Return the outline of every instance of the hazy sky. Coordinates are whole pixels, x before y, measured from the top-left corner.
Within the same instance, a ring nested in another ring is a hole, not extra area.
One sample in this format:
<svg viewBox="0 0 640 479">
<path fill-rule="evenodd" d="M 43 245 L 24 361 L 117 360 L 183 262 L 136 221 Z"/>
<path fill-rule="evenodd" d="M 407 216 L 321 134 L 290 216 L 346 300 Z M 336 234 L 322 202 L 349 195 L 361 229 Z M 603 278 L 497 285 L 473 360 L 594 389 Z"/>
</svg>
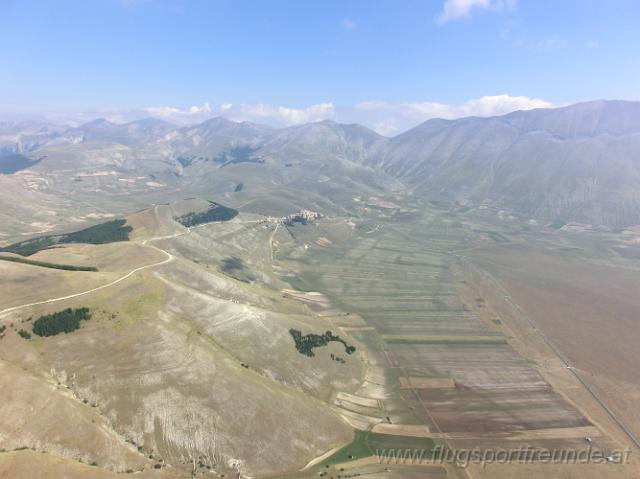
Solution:
<svg viewBox="0 0 640 479">
<path fill-rule="evenodd" d="M 0 0 L 0 112 L 80 119 L 102 116 L 121 121 L 142 116 L 161 116 L 180 123 L 222 114 L 231 118 L 278 124 L 290 124 L 326 118 L 361 122 L 390 134 L 434 116 L 490 115 L 521 108 L 556 105 L 597 98 L 640 100 L 640 1 L 545 0 L 291 1 L 88 0 L 70 1 Z"/>
</svg>

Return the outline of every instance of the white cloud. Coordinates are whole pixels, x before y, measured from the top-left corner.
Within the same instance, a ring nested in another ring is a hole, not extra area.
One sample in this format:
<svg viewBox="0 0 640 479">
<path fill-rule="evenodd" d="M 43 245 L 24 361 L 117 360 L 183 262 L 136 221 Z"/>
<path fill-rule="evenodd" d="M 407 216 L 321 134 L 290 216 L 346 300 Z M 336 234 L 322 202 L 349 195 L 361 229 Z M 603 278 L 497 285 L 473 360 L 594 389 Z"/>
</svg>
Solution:
<svg viewBox="0 0 640 479">
<path fill-rule="evenodd" d="M 495 96 L 485 96 L 478 99 L 468 101 L 453 110 L 454 117 L 459 116 L 492 116 L 505 114 L 517 110 L 526 110 L 538 108 L 549 108 L 553 106 L 552 103 L 542 99 L 531 98 L 524 96 L 511 96 L 504 94 Z"/>
<path fill-rule="evenodd" d="M 152 106 L 139 109 L 121 109 L 117 108 L 95 109 L 78 112 L 50 112 L 41 114 L 42 118 L 53 122 L 77 125 L 100 118 L 116 123 L 124 123 L 149 117 L 161 119 L 179 125 L 196 124 L 211 118 L 220 116 L 235 121 L 247 121 L 266 124 L 277 127 L 281 127 L 313 122 L 333 118 L 337 112 L 333 102 L 320 103 L 298 108 L 261 103 L 246 103 L 236 105 L 230 102 L 224 102 L 217 106 L 211 105 L 208 101 L 202 104 L 184 108 L 172 106 Z"/>
<path fill-rule="evenodd" d="M 278 126 L 287 126 L 318 121 L 333 117 L 335 113 L 335 108 L 332 102 L 327 102 L 309 106 L 304 108 L 294 108 L 261 103 L 253 104 L 243 104 L 236 106 L 227 103 L 223 111 L 225 117 L 238 121 L 251 121 L 264 122 Z"/>
<path fill-rule="evenodd" d="M 504 94 L 493 96 L 486 96 L 455 105 L 436 102 L 410 102 L 394 103 L 379 101 L 370 101 L 358 103 L 354 108 L 356 118 L 375 118 L 373 122 L 360 119 L 362 122 L 371 124 L 381 134 L 388 135 L 404 130 L 426 120 L 435 118 L 452 119 L 471 116 L 493 116 L 505 114 L 513 111 L 553 107 L 552 103 L 541 99 L 531 98 L 524 96 L 512 96 Z"/>
<path fill-rule="evenodd" d="M 334 105 L 329 102 L 316 104 L 301 108 L 296 108 L 260 103 L 235 105 L 226 101 L 216 108 L 206 102 L 201 106 L 193 106 L 185 110 L 169 106 L 144 108 L 143 112 L 148 116 L 158 117 L 178 124 L 195 123 L 216 116 L 222 116 L 235 121 L 249 121 L 266 123 L 275 126 L 286 126 L 323 120 L 333 117 L 335 113 Z"/>
<path fill-rule="evenodd" d="M 442 12 L 437 16 L 436 21 L 441 24 L 445 23 L 463 18 L 469 17 L 473 9 L 485 9 L 498 10 L 515 7 L 517 0 L 445 0 L 443 6 Z"/>
<path fill-rule="evenodd" d="M 341 22 L 341 27 L 348 30 L 352 30 L 357 28 L 357 25 L 355 21 L 349 18 L 344 18 Z"/>
<path fill-rule="evenodd" d="M 205 102 L 201 107 L 195 106 L 190 107 L 189 112 L 191 114 L 193 114 L 210 113 L 212 110 L 208 102 Z"/>
<path fill-rule="evenodd" d="M 396 133 L 397 133 L 399 128 L 397 119 L 392 118 L 387 119 L 383 120 L 374 123 L 372 128 L 378 133 L 385 136 L 391 136 Z"/>
<path fill-rule="evenodd" d="M 195 124 L 219 116 L 235 121 L 248 121 L 282 127 L 330 119 L 345 123 L 359 123 L 369 127 L 386 136 L 394 135 L 433 118 L 453 119 L 470 116 L 496 116 L 519 110 L 553 107 L 552 103 L 542 99 L 503 94 L 472 99 L 458 104 L 450 104 L 438 102 L 407 102 L 365 101 L 352 106 L 337 107 L 331 102 L 320 103 L 298 108 L 261 103 L 246 103 L 237 105 L 230 102 L 213 105 L 207 102 L 186 108 L 180 108 L 172 106 L 152 107 L 134 110 L 118 109 L 104 109 L 62 114 L 48 114 L 44 117 L 54 122 L 78 124 L 98 118 L 104 118 L 115 123 L 123 123 L 147 117 L 161 118 L 177 125 Z"/>
<path fill-rule="evenodd" d="M 148 107 L 143 109 L 143 112 L 150 116 L 164 119 L 168 121 L 175 121 L 179 123 L 196 121 L 204 119 L 209 116 L 213 111 L 209 103 L 205 102 L 200 106 L 195 105 L 185 110 L 178 108 L 169 106 L 157 107 Z"/>
</svg>

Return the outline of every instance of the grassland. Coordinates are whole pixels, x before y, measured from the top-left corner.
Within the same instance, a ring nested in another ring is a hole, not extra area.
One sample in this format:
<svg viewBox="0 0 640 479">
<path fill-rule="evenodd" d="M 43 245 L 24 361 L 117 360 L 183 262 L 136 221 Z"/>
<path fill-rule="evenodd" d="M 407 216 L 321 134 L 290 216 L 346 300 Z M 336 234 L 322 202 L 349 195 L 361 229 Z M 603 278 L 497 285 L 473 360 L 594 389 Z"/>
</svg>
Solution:
<svg viewBox="0 0 640 479">
<path fill-rule="evenodd" d="M 72 464 L 96 462 L 103 477 L 132 468 L 142 474 L 181 478 L 197 473 L 243 474 L 255 477 L 318 477 L 319 473 L 381 478 L 463 478 L 467 473 L 450 465 L 425 465 L 420 468 L 375 463 L 375 449 L 432 449 L 435 444 L 451 447 L 515 447 L 525 443 L 540 447 L 572 448 L 583 444 L 588 433 L 599 447 L 610 448 L 619 443 L 609 437 L 611 424 L 546 349 L 532 349 L 536 334 L 509 316 L 503 292 L 462 260 L 460 251 L 474 252 L 474 262 L 496 263 L 495 276 L 501 275 L 500 262 L 489 254 L 496 249 L 506 262 L 509 251 L 533 236 L 552 246 L 557 240 L 515 222 L 505 224 L 473 211 L 445 211 L 430 207 L 411 208 L 396 198 L 384 208 L 364 206 L 351 217 L 329 217 L 309 226 L 279 227 L 261 216 L 242 213 L 232 219 L 185 230 L 172 219 L 195 209 L 196 201 L 160 206 L 134 215 L 128 222 L 136 228 L 126 244 L 72 245 L 37 252 L 35 260 L 99 266 L 98 273 L 46 270 L 35 277 L 27 264 L 0 264 L 13 292 L 0 297 L 0 309 L 108 282 L 144 264 L 158 264 L 110 287 L 80 298 L 25 308 L 2 319 L 7 328 L 0 340 L 1 400 L 10 406 L 0 423 L 0 434 L 12 437 L 8 448 L 31 447 L 46 451 L 47 462 L 73 472 L 70 477 L 82 478 L 85 470 Z M 86 305 L 95 315 L 71 334 L 24 340 L 16 334 L 38 316 Z M 347 356 L 343 343 L 330 340 L 312 356 L 298 353 L 291 329 L 318 338 L 330 331 L 356 350 Z M 632 477 L 636 469 L 574 469 L 533 466 L 538 473 L 576 477 Z M 564 255 L 581 255 L 593 250 L 594 244 L 578 245 L 570 238 L 560 245 Z M 472 478 L 513 478 L 514 469 L 473 470 Z M 9 386 L 24 377 L 20 391 L 31 389 L 36 393 L 23 406 Z M 18 457 L 0 467 L 2 471 L 30 470 Z M 606 298 L 611 302 L 624 300 L 624 293 Z M 35 419 L 28 416 L 31 410 L 41 411 Z M 81 438 L 71 433 L 82 428 Z"/>
<path fill-rule="evenodd" d="M 71 403 L 95 412 L 107 422 L 117 443 L 132 450 L 133 460 L 115 456 L 109 462 L 93 448 L 80 446 L 77 455 L 58 437 L 63 423 L 55 424 L 55 415 L 43 413 L 39 422 L 52 421 L 33 441 L 31 429 L 13 433 L 13 440 L 70 458 L 79 457 L 112 471 L 141 470 L 133 459 L 152 462 L 164 461 L 174 477 L 192 477 L 191 457 L 203 457 L 195 463 L 200 474 L 213 467 L 219 474 L 234 474 L 230 461 L 238 457 L 246 474 L 274 474 L 299 468 L 324 450 L 349 442 L 352 432 L 325 401 L 336 390 L 352 390 L 359 384 L 362 371 L 361 360 L 355 355 L 340 365 L 329 356 L 340 352 L 338 347 L 330 345 L 314 358 L 302 357 L 295 348 L 289 329 L 296 328 L 315 333 L 333 328 L 329 320 L 316 317 L 297 301 L 284 299 L 278 289 L 264 286 L 271 280 L 254 285 L 231 278 L 222 269 L 220 260 L 210 254 L 213 249 L 220 258 L 233 253 L 255 277 L 266 278 L 270 273 L 268 242 L 271 231 L 253 218 L 206 225 L 180 237 L 170 236 L 153 244 L 172 252 L 174 260 L 154 271 L 142 271 L 124 281 L 81 298 L 62 302 L 67 307 L 89 306 L 95 317 L 73 333 L 23 341 L 11 327 L 0 342 L 0 361 L 12 361 L 14 352 L 29 361 L 28 368 L 35 376 L 48 375 L 71 395 Z M 44 304 L 25 309 L 4 319 L 19 328 L 29 326 L 30 318 L 53 313 L 61 306 Z M 114 245 L 74 246 L 60 250 L 65 255 L 93 252 L 99 264 L 108 258 L 100 249 L 110 250 Z M 156 262 L 153 249 L 133 242 L 122 245 L 134 254 L 139 247 L 148 252 L 145 261 Z M 119 270 L 104 271 L 101 275 L 121 275 L 126 264 L 115 260 Z M 262 258 L 258 250 L 249 255 L 248 245 L 263 244 Z M 87 428 L 87 434 L 97 436 L 98 425 Z M 157 217 L 166 218 L 164 208 L 158 208 Z M 56 250 L 37 253 L 53 256 Z"/>
<path fill-rule="evenodd" d="M 396 449 L 419 449 L 427 451 L 423 459 L 429 459 L 432 455 L 432 451 L 437 442 L 430 438 L 420 438 L 396 435 L 382 434 L 366 431 L 360 431 L 356 430 L 353 441 L 338 451 L 329 458 L 319 464 L 319 467 L 344 463 L 364 458 L 375 456 L 383 450 Z"/>
<path fill-rule="evenodd" d="M 99 272 L 69 271 L 57 269 L 35 267 L 26 264 L 0 261 L 0 272 L 3 278 L 3 288 L 0 288 L 0 301 L 4 308 L 73 294 L 104 285 L 120 277 L 135 268 L 160 261 L 166 257 L 157 251 L 142 246 L 138 243 L 127 242 L 102 245 L 86 245 L 70 244 L 63 247 L 44 250 L 35 254 L 30 260 L 57 264 L 59 263 L 98 268 Z"/>
</svg>

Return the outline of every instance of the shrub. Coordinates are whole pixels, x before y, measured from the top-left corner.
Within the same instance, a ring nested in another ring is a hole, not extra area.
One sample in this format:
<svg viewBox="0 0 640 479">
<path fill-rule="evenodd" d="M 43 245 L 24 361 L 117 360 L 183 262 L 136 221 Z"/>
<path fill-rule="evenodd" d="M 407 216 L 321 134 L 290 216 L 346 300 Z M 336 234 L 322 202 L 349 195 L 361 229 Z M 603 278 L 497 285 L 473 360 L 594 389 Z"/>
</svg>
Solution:
<svg viewBox="0 0 640 479">
<path fill-rule="evenodd" d="M 23 329 L 19 329 L 18 334 L 23 338 L 29 340 L 31 339 L 31 334 Z"/>
</svg>

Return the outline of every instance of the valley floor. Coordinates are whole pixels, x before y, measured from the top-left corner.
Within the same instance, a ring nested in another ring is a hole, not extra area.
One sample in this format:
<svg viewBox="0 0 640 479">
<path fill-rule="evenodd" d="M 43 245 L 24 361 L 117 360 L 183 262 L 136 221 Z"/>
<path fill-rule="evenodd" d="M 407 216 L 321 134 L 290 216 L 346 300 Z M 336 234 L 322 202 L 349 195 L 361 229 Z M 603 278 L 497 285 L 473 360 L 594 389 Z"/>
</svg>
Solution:
<svg viewBox="0 0 640 479">
<path fill-rule="evenodd" d="M 138 471 L 145 477 L 314 477 L 463 478 L 556 477 L 574 478 L 639 477 L 638 448 L 620 425 L 637 434 L 640 379 L 633 368 L 634 339 L 640 330 L 632 315 L 639 310 L 632 297 L 640 282 L 639 271 L 599 252 L 601 243 L 556 233 L 535 231 L 479 213 L 445 211 L 429 207 L 368 209 L 350 217 L 326 217 L 306 225 L 284 226 L 260 215 L 242 214 L 232 220 L 186 229 L 171 219 L 194 205 L 185 203 L 157 207 L 129 217 L 135 235 L 130 243 L 96 246 L 74 245 L 35 254 L 37 260 L 98 267 L 99 272 L 60 271 L 25 264 L 0 262 L 4 286 L 0 302 L 0 322 L 7 328 L 0 338 L 0 448 L 0 477 L 20 477 L 56 470 L 70 478 L 111 477 Z M 526 446 L 536 450 L 577 451 L 594 448 L 606 456 L 630 446 L 629 464 L 546 464 L 542 461 L 460 465 L 440 458 L 437 451 L 513 450 Z M 85 305 L 95 313 L 77 332 L 26 340 L 17 333 L 42 314 Z M 340 337 L 303 354 L 296 347 L 292 330 L 309 337 Z M 420 460 L 381 460 L 381 451 L 421 451 Z M 613 410 L 617 423 L 597 398 Z M 565 358 L 580 374 L 566 367 Z"/>
</svg>

